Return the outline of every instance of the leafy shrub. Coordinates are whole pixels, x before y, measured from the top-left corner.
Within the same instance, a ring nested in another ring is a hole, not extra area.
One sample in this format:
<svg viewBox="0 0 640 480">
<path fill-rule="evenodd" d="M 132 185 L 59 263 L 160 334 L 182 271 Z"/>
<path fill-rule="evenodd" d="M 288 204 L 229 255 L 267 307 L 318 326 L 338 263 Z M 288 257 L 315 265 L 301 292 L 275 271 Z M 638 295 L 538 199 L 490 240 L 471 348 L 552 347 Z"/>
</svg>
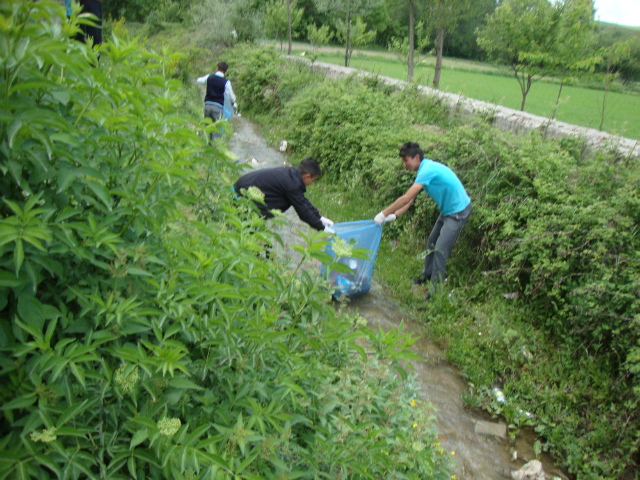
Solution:
<svg viewBox="0 0 640 480">
<path fill-rule="evenodd" d="M 180 83 L 161 74 L 173 55 L 158 55 L 116 38 L 93 50 L 70 39 L 78 30 L 76 24 L 65 22 L 62 6 L 50 1 L 27 2 L 16 0 L 2 4 L 0 64 L 2 86 L 0 168 L 0 349 L 0 460 L 4 476 L 23 478 L 276 478 L 350 477 L 449 478 L 447 458 L 436 449 L 427 406 L 415 406 L 416 390 L 399 363 L 413 356 L 405 349 L 414 341 L 399 331 L 375 334 L 362 327 L 362 318 L 334 311 L 322 279 L 264 258 L 263 248 L 273 238 L 252 203 L 232 200 L 229 186 L 236 171 L 232 163 L 206 144 L 209 127 L 190 127 L 190 118 L 178 114 Z M 327 262 L 326 233 L 308 234 L 305 246 L 296 247 L 304 256 Z"/>
</svg>

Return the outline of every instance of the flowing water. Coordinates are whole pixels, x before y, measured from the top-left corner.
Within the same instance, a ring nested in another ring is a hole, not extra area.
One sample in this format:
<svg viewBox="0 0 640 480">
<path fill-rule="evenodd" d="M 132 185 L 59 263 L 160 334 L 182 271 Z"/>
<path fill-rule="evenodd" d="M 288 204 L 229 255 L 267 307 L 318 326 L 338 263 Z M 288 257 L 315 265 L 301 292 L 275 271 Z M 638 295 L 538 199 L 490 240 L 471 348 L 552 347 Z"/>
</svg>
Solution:
<svg viewBox="0 0 640 480">
<path fill-rule="evenodd" d="M 435 424 L 441 446 L 447 451 L 456 453 L 453 459 L 456 465 L 454 472 L 458 479 L 511 479 L 510 472 L 520 468 L 527 461 L 535 458 L 533 445 L 537 438 L 532 430 L 522 431 L 514 441 L 476 433 L 476 422 L 481 421 L 498 422 L 483 411 L 465 408 L 462 401 L 462 393 L 467 389 L 467 384 L 456 367 L 447 362 L 442 351 L 426 338 L 424 328 L 401 311 L 400 307 L 387 299 L 382 287 L 375 283 L 375 276 L 371 291 L 352 300 L 350 308 L 355 309 L 368 321 L 368 326 L 377 330 L 379 326 L 384 330 L 397 327 L 404 321 L 404 331 L 420 338 L 411 349 L 422 357 L 424 361 L 412 361 L 414 372 L 422 388 L 422 397 L 433 405 L 435 412 Z M 228 145 L 230 149 L 238 158 L 238 162 L 254 168 L 271 168 L 286 165 L 286 159 L 283 154 L 267 145 L 258 127 L 245 118 L 233 117 L 235 131 Z M 306 225 L 301 222 L 291 208 L 286 214 L 290 225 L 279 232 L 286 245 L 302 243 L 296 229 L 306 230 Z M 548 478 L 555 476 L 567 478 L 565 474 L 557 469 L 549 456 L 543 453 L 540 458 Z M 513 451 L 517 451 L 517 460 L 512 459 Z M 286 252 L 292 251 L 285 247 Z"/>
</svg>

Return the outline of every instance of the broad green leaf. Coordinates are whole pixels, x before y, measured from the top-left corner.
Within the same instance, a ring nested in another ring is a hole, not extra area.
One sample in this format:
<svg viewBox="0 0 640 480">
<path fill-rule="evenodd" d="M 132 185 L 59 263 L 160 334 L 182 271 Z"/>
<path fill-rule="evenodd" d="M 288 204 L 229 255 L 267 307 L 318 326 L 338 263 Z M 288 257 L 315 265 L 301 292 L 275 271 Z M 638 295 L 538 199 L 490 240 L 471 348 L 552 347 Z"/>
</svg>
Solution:
<svg viewBox="0 0 640 480">
<path fill-rule="evenodd" d="M 182 389 L 190 389 L 203 390 L 203 388 L 199 386 L 190 380 L 182 377 L 176 377 L 171 379 L 169 383 L 171 387 Z"/>
</svg>

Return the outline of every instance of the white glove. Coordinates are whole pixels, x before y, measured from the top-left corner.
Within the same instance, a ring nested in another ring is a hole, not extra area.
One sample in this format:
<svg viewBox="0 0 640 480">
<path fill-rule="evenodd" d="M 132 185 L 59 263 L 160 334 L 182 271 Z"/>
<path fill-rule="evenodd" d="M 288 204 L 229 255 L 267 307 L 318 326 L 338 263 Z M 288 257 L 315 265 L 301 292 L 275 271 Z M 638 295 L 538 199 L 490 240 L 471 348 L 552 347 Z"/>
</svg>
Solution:
<svg viewBox="0 0 640 480">
<path fill-rule="evenodd" d="M 235 109 L 237 110 L 238 108 L 237 104 L 235 101 L 232 105 L 234 108 Z"/>
<path fill-rule="evenodd" d="M 321 216 L 320 220 L 324 227 L 329 227 L 333 226 L 334 222 L 327 218 Z"/>
<path fill-rule="evenodd" d="M 374 217 L 374 222 L 379 226 L 380 226 L 384 223 L 386 218 L 383 212 L 381 212 Z"/>
<path fill-rule="evenodd" d="M 387 223 L 395 221 L 397 218 L 396 214 L 394 213 L 392 213 L 385 218 L 384 223 Z"/>
<path fill-rule="evenodd" d="M 329 226 L 325 226 L 324 231 L 324 232 L 332 234 L 334 234 L 337 232 L 334 229 Z"/>
</svg>

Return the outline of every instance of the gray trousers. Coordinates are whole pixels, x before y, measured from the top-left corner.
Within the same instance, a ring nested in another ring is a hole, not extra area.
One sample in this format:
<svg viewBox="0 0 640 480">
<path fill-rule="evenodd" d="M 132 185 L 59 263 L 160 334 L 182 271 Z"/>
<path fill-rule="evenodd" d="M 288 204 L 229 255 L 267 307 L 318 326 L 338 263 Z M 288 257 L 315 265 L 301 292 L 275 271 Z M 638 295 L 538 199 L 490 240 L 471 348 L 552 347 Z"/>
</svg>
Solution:
<svg viewBox="0 0 640 480">
<path fill-rule="evenodd" d="M 442 281 L 446 278 L 446 264 L 455 243 L 462 229 L 471 216 L 472 210 L 471 203 L 465 209 L 460 212 L 446 216 L 440 214 L 429 236 L 426 251 L 425 266 L 421 276 L 431 280 L 431 283 L 434 288 Z"/>
<path fill-rule="evenodd" d="M 204 111 L 204 118 L 211 118 L 214 123 L 221 119 L 223 114 L 223 109 L 217 105 L 209 104 L 205 104 Z M 212 132 L 210 135 L 210 139 L 211 141 L 217 138 L 221 138 L 222 134 L 218 132 Z"/>
</svg>

